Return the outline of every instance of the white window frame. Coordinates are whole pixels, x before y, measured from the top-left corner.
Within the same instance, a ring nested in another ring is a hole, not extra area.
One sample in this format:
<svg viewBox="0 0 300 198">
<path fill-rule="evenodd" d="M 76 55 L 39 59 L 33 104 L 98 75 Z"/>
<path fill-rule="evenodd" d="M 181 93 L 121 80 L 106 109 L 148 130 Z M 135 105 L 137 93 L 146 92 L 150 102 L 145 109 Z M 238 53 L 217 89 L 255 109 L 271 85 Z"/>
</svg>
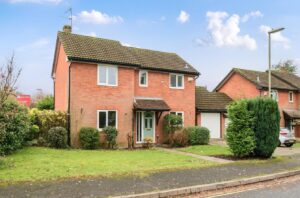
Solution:
<svg viewBox="0 0 300 198">
<path fill-rule="evenodd" d="M 173 89 L 184 89 L 184 75 L 182 74 L 170 73 L 169 76 L 169 87 Z M 172 87 L 171 80 L 171 76 L 174 75 L 176 76 L 176 86 L 174 87 Z M 178 87 L 178 77 L 181 76 L 182 78 L 182 87 Z"/>
<path fill-rule="evenodd" d="M 278 92 L 277 90 L 271 90 L 271 95 L 273 100 L 274 99 L 272 95 L 272 92 L 277 94 L 275 95 L 277 96 L 275 100 L 276 101 L 278 102 L 279 101 L 279 97 Z"/>
<path fill-rule="evenodd" d="M 184 111 L 170 111 L 170 113 L 168 114 L 174 113 L 176 113 L 174 114 L 178 116 L 178 113 L 181 113 L 182 115 L 182 127 L 184 127 Z"/>
<path fill-rule="evenodd" d="M 139 73 L 139 86 L 142 87 L 148 87 L 148 71 L 146 70 L 140 70 Z M 141 75 L 144 71 L 146 74 L 146 84 L 141 84 Z"/>
<path fill-rule="evenodd" d="M 104 130 L 102 129 L 104 128 L 99 128 L 99 113 L 101 112 L 105 112 L 106 114 L 106 118 L 108 118 L 108 112 L 111 111 L 115 111 L 116 113 L 116 125 L 115 127 L 117 130 L 118 126 L 118 111 L 116 110 L 97 110 L 97 126 L 96 128 L 100 131 Z M 108 126 L 108 119 L 106 119 L 106 126 Z"/>
<path fill-rule="evenodd" d="M 97 84 L 103 86 L 118 86 L 118 67 L 116 66 L 104 64 L 98 64 L 97 69 Z M 109 84 L 108 73 L 108 69 L 106 68 L 116 68 L 116 84 Z M 101 83 L 99 79 L 99 71 L 100 67 L 105 67 L 106 69 L 105 68 L 106 74 L 106 81 L 105 83 Z"/>
<path fill-rule="evenodd" d="M 288 95 L 289 99 L 289 102 L 292 103 L 294 102 L 294 92 L 293 91 L 289 91 Z M 291 96 L 291 97 L 290 98 L 290 96 Z"/>
</svg>

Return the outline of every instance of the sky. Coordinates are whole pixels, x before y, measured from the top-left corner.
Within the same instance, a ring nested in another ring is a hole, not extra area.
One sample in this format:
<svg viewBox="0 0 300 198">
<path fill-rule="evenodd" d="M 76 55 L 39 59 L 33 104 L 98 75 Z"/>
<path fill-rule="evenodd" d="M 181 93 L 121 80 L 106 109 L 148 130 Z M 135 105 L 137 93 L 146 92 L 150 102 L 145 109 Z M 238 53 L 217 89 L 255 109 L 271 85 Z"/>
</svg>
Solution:
<svg viewBox="0 0 300 198">
<path fill-rule="evenodd" d="M 23 68 L 18 84 L 18 91 L 33 95 L 38 89 L 42 89 L 45 93 L 53 94 L 53 82 L 51 78 L 51 73 L 57 32 L 61 30 L 64 24 L 69 24 L 67 10 L 72 6 L 73 14 L 73 32 L 75 33 L 117 40 L 126 45 L 163 51 L 175 52 L 197 69 L 201 74 L 197 81 L 197 85 L 206 86 L 210 90 L 214 89 L 230 70 L 235 67 L 265 71 L 268 66 L 268 45 L 267 32 L 272 28 L 284 27 L 285 30 L 272 36 L 272 64 L 276 64 L 281 60 L 291 59 L 300 64 L 300 14 L 299 10 L 300 2 L 296 0 L 244 0 L 240 1 L 230 0 L 108 0 L 0 0 L 0 64 L 4 65 L 7 59 L 14 53 L 18 67 Z"/>
</svg>

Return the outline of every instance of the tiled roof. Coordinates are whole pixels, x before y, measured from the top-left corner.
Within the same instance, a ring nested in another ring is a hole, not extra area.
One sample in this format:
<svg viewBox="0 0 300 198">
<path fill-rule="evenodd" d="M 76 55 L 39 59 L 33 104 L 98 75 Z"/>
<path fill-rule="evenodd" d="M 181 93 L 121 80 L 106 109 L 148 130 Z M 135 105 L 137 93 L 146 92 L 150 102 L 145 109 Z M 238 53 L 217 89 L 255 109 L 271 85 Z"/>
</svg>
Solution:
<svg viewBox="0 0 300 198">
<path fill-rule="evenodd" d="M 300 117 L 300 111 L 298 110 L 283 110 L 284 115 L 289 117 L 290 118 L 295 119 L 299 119 Z"/>
<path fill-rule="evenodd" d="M 240 74 L 244 77 L 258 86 L 263 88 L 267 88 L 268 86 L 268 72 L 264 72 L 251 70 L 242 69 L 238 68 L 234 68 L 234 71 Z M 297 89 L 293 86 L 283 81 L 272 75 L 271 78 L 271 87 L 277 89 L 291 90 L 295 90 Z"/>
<path fill-rule="evenodd" d="M 272 71 L 272 75 L 273 75 L 282 80 L 298 88 L 299 90 L 300 88 L 300 77 L 294 74 L 286 72 L 274 71 Z"/>
<path fill-rule="evenodd" d="M 134 106 L 135 109 L 137 110 L 141 110 L 164 111 L 169 111 L 170 109 L 170 108 L 164 100 L 158 99 L 135 99 Z"/>
<path fill-rule="evenodd" d="M 149 69 L 183 73 L 191 74 L 195 75 L 199 75 L 199 72 L 195 69 L 188 63 L 181 58 L 176 54 L 145 49 L 122 46 L 120 42 L 112 40 L 93 37 L 63 32 L 58 32 L 58 37 L 60 41 L 61 41 L 69 60 L 74 61 L 82 61 L 100 63 L 121 64 L 119 65 L 135 66 Z"/>
<path fill-rule="evenodd" d="M 230 97 L 223 93 L 219 92 L 210 92 L 204 87 L 196 87 L 196 106 L 197 110 L 201 111 L 210 112 L 224 112 L 226 111 L 226 107 L 229 103 L 233 101 Z"/>
</svg>

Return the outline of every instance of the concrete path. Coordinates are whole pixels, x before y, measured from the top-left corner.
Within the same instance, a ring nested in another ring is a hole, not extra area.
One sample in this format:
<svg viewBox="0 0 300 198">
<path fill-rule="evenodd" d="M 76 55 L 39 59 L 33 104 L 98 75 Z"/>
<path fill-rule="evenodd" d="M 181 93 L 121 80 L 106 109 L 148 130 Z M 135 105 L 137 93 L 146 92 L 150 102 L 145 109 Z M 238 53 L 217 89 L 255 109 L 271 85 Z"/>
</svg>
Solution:
<svg viewBox="0 0 300 198">
<path fill-rule="evenodd" d="M 162 150 L 166 152 L 176 153 L 177 154 L 189 156 L 196 158 L 205 160 L 214 162 L 219 163 L 229 163 L 233 162 L 232 160 L 228 160 L 214 157 L 208 156 L 203 156 L 191 153 L 180 151 L 174 149 L 168 148 L 157 147 L 157 149 Z"/>
</svg>

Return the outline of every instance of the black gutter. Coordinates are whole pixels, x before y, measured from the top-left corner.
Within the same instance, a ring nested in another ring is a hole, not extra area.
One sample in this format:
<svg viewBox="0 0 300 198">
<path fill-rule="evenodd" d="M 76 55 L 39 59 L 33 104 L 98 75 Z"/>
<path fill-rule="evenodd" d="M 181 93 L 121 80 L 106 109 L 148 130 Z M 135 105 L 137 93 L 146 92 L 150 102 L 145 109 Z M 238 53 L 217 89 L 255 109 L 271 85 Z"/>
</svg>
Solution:
<svg viewBox="0 0 300 198">
<path fill-rule="evenodd" d="M 106 61 L 94 59 L 82 58 L 74 57 L 70 57 L 69 55 L 68 59 L 71 61 L 81 62 L 94 63 L 98 64 L 100 63 L 109 64 L 120 65 L 133 67 L 137 67 L 141 69 L 145 69 L 155 71 L 162 71 L 172 73 L 188 74 L 193 75 L 199 76 L 201 74 L 198 72 L 185 71 L 179 70 L 166 69 L 160 68 L 154 68 L 142 66 L 139 64 L 133 64 L 120 62 L 110 61 Z"/>
</svg>

